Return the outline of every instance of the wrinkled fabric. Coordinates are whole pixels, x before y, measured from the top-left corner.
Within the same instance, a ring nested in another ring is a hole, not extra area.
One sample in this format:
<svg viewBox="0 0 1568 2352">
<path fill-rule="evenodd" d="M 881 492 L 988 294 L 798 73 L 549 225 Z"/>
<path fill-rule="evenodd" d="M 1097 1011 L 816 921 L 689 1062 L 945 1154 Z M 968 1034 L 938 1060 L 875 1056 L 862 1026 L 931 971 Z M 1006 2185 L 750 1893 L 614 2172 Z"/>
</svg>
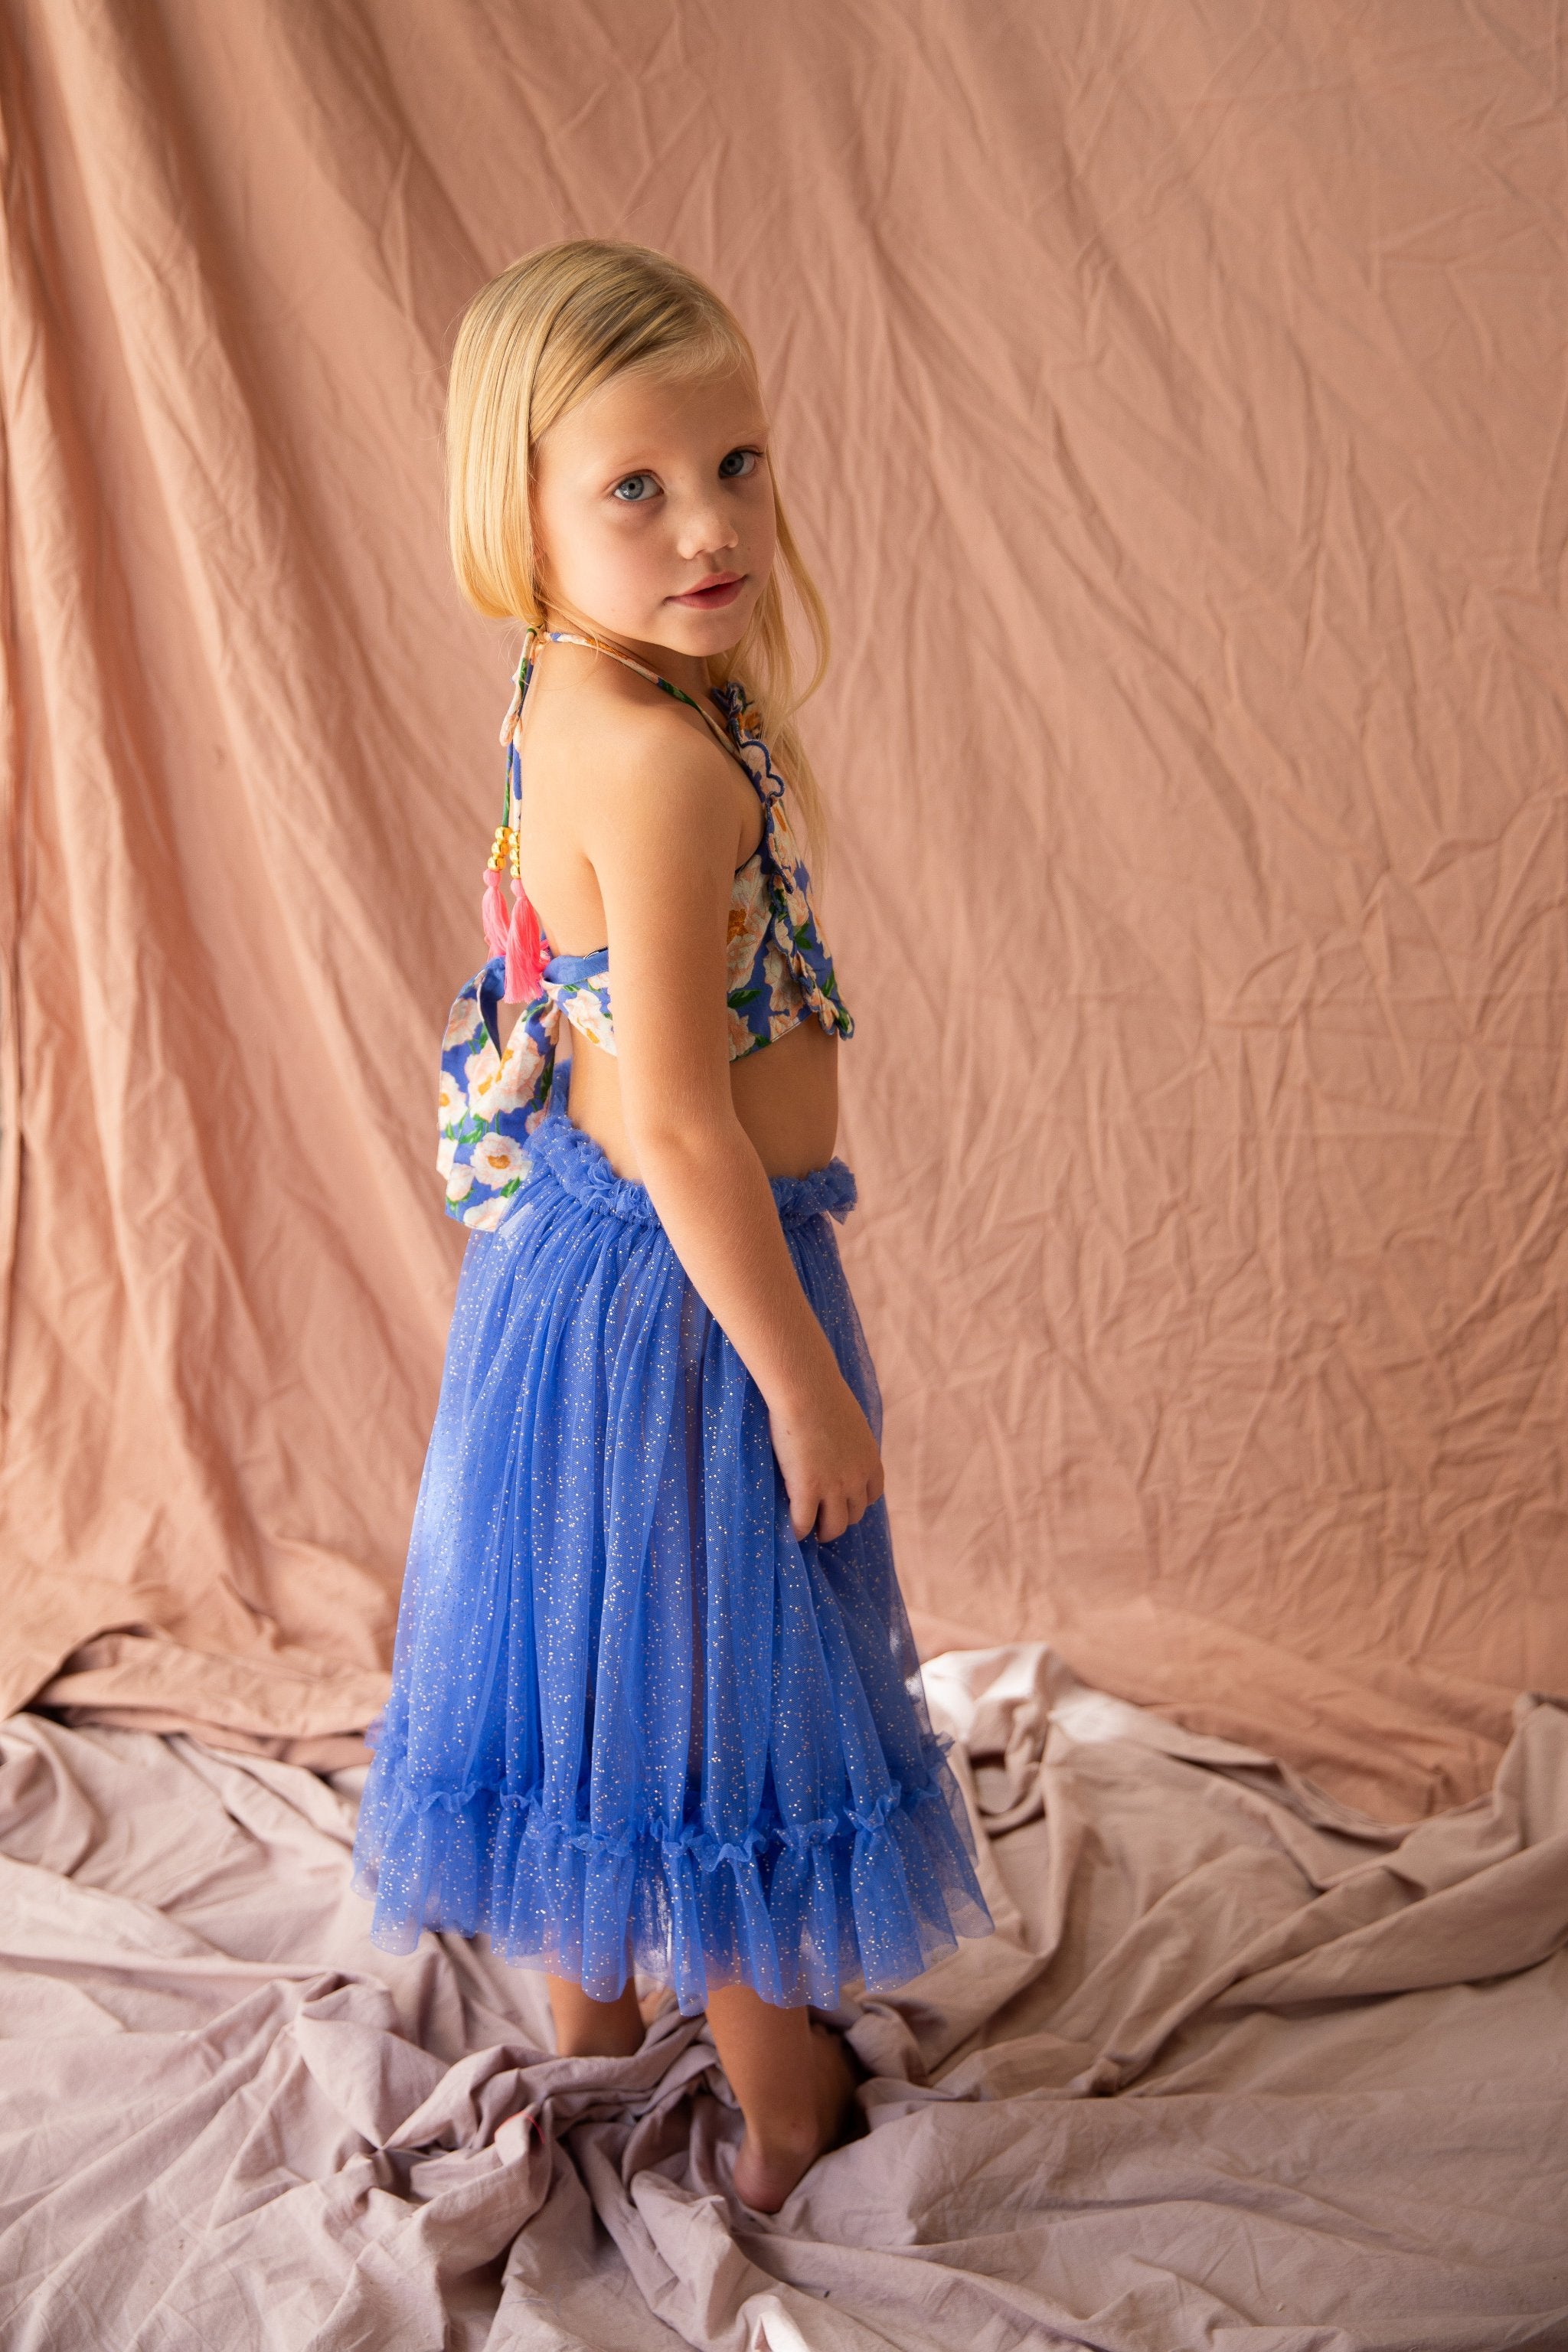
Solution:
<svg viewBox="0 0 1568 2352">
<path fill-rule="evenodd" d="M 495 731 L 518 644 L 461 604 L 445 549 L 438 427 L 450 338 L 473 290 L 529 247 L 586 231 L 642 238 L 710 277 L 757 343 L 788 517 L 829 608 L 832 660 L 800 717 L 834 821 L 813 877 L 858 1034 L 845 1059 L 842 1138 L 865 1203 L 845 1256 L 889 1400 L 886 1460 L 901 1578 L 923 1649 L 1047 1635 L 1091 1681 L 1279 1756 L 1394 1820 L 1489 1789 L 1520 1692 L 1565 1690 L 1561 1042 L 1566 1020 L 1560 609 L 1563 154 L 1552 10 L 1109 3 L 1018 12 L 937 0 L 734 8 L 706 0 L 470 0 L 459 9 L 387 0 L 0 0 L 0 414 L 5 557 L 0 927 L 2 1706 L 33 1697 L 330 1761 L 384 1700 L 401 1571 L 462 1245 L 429 1164 L 430 1038 L 481 950 L 476 889 L 499 799 Z"/>
<path fill-rule="evenodd" d="M 772 2003 L 836 2007 L 847 1984 L 895 1987 L 989 1927 L 963 1801 L 928 1717 L 881 1498 L 832 1541 L 795 1538 L 762 1391 L 679 1265 L 645 1185 L 618 1176 L 598 1143 L 569 1120 L 570 1065 L 528 1141 L 502 1222 L 468 1242 L 414 1522 L 388 1706 L 369 1732 L 374 1750 L 354 1853 L 357 1885 L 375 1901 L 372 1938 L 391 1951 L 411 1950 L 424 1927 L 486 1932 L 502 1957 L 570 1978 L 598 2000 L 618 1999 L 633 1963 L 695 2014 L 713 1986 L 744 1983 Z M 795 1275 L 871 1429 L 881 1429 L 881 1395 L 834 1236 L 857 1198 L 853 1172 L 838 1159 L 807 1175 L 771 1180 Z"/>
<path fill-rule="evenodd" d="M 347 1870 L 362 1767 L 331 1779 L 169 1738 L 16 1717 L 0 1727 L 0 2338 L 20 2352 L 242 2346 L 268 2352 L 947 2352 L 970 2344 L 990 2352 L 1550 2352 L 1568 2339 L 1568 1709 L 1523 1700 L 1492 1790 L 1446 1814 L 1393 1826 L 1345 1806 L 1265 1753 L 1195 1734 L 1081 1684 L 1050 1651 L 1031 1645 L 939 1657 L 925 1669 L 932 1713 L 975 1809 L 981 1878 L 998 1925 L 915 1983 L 837 2011 L 865 2069 L 859 2135 L 816 2164 L 774 2217 L 739 2205 L 731 2172 L 741 2127 L 703 2022 L 665 2000 L 634 2059 L 554 2058 L 542 1980 L 449 1935 L 398 1958 L 373 1948 Z"/>
</svg>

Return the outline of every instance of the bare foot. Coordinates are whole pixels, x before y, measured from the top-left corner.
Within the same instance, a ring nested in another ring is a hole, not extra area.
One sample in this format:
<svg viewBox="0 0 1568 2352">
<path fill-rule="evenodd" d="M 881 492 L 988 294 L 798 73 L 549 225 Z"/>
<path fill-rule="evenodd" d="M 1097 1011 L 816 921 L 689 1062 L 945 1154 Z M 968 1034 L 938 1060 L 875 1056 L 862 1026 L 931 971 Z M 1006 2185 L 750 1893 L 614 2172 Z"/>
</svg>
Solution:
<svg viewBox="0 0 1568 2352">
<path fill-rule="evenodd" d="M 805 2133 L 771 2136 L 763 2141 L 748 2128 L 735 2160 L 733 2175 L 737 2194 L 755 2211 L 774 2212 L 780 2209 L 814 2162 L 847 2137 L 855 2114 L 855 2092 L 858 2075 L 841 2035 L 812 2021 L 811 2046 L 816 2073 L 816 2113 Z"/>
</svg>

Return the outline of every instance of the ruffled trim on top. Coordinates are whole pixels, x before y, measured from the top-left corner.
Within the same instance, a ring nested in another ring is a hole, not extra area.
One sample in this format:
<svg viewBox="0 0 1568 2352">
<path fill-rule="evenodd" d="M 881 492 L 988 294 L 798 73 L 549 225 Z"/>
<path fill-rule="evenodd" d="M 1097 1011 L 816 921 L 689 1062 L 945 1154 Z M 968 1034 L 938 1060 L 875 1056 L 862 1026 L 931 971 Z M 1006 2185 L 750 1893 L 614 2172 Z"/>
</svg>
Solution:
<svg viewBox="0 0 1568 2352">
<path fill-rule="evenodd" d="M 634 1223 L 653 1226 L 660 1223 L 649 1192 L 642 1182 L 618 1176 L 597 1141 L 572 1122 L 555 1101 L 529 1135 L 527 1146 L 530 1160 L 543 1168 L 566 1191 L 588 1205 Z M 824 1212 L 841 1223 L 858 1201 L 856 1178 L 847 1163 L 837 1157 L 801 1177 L 779 1176 L 769 1180 L 782 1223 L 799 1224 Z"/>
</svg>

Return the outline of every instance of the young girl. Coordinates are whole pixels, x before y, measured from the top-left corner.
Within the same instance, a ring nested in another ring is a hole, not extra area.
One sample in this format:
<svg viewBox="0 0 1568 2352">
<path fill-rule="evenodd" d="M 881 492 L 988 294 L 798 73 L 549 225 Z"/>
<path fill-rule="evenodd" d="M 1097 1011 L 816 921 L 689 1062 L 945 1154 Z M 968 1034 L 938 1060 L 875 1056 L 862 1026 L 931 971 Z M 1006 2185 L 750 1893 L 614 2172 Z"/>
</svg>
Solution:
<svg viewBox="0 0 1568 2352">
<path fill-rule="evenodd" d="M 745 2122 L 733 2183 L 752 2208 L 772 2211 L 852 2120 L 854 2076 L 840 2038 L 809 2018 L 853 1983 L 892 1988 L 990 1926 L 962 1798 L 931 1723 L 891 1555 L 879 1455 L 880 1397 L 831 1227 L 855 1204 L 855 1179 L 835 1153 L 837 1046 L 853 1030 L 815 913 L 795 823 L 817 834 L 816 783 L 789 716 L 795 699 L 775 552 L 789 573 L 824 656 L 826 625 L 779 505 L 752 349 L 727 306 L 677 263 L 634 245 L 579 240 L 529 255 L 480 290 L 462 321 L 447 417 L 452 551 L 461 590 L 481 613 L 527 624 L 506 723 L 507 796 L 483 899 L 489 959 L 457 997 L 443 1041 L 439 1154 L 448 1213 L 469 1227 L 435 1423 L 416 1505 L 388 1706 L 377 1723 L 354 1859 L 382 1948 L 408 1951 L 423 1927 L 486 1932 L 508 1960 L 545 1969 L 563 2053 L 629 2054 L 644 2035 L 634 1970 L 702 2011 Z M 524 1006 L 501 1046 L 497 1000 Z"/>
</svg>

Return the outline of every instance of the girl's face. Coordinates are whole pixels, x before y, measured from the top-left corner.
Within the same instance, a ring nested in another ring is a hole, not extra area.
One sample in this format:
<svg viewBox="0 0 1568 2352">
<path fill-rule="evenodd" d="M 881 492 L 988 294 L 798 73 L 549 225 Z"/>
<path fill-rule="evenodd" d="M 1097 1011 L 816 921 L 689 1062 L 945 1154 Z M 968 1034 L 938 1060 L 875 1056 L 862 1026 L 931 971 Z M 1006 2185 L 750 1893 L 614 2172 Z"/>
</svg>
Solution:
<svg viewBox="0 0 1568 2352">
<path fill-rule="evenodd" d="M 549 605 L 655 656 L 669 651 L 697 663 L 738 644 L 763 592 L 774 557 L 776 531 L 766 417 L 749 370 L 741 368 L 696 380 L 662 382 L 629 370 L 609 379 L 558 420 L 536 445 L 533 485 L 535 526 L 542 582 Z"/>
</svg>

